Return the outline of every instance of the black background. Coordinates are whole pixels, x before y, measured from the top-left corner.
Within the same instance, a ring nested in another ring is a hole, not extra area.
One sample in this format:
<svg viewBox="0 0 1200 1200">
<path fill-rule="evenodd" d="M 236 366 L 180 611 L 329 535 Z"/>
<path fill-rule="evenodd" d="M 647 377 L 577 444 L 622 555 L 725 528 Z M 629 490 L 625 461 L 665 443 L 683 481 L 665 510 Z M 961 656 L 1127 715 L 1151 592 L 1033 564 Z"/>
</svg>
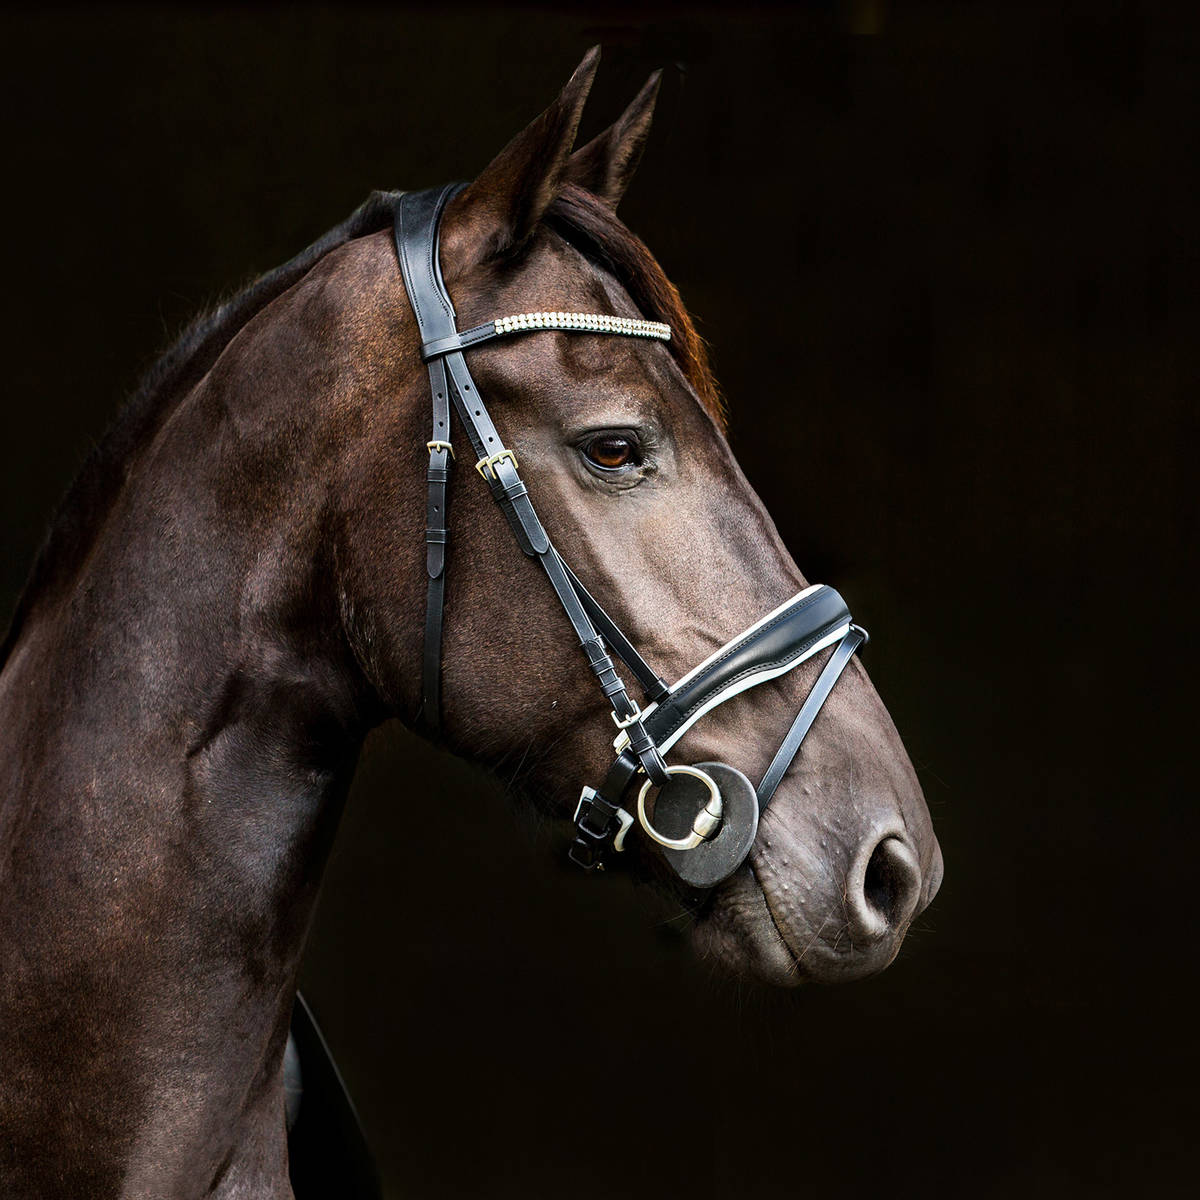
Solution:
<svg viewBox="0 0 1200 1200">
<path fill-rule="evenodd" d="M 611 121 L 654 66 L 668 66 L 653 141 L 621 214 L 655 251 L 696 315 L 731 403 L 734 448 L 807 576 L 836 584 L 875 636 L 866 661 L 918 767 L 946 855 L 946 884 L 886 974 L 849 987 L 774 994 L 723 979 L 692 958 L 672 913 L 619 877 L 587 878 L 562 866 L 562 833 L 521 818 L 489 779 L 389 728 L 370 741 L 328 876 L 302 979 L 358 1102 L 392 1196 L 1127 1195 L 1180 1184 L 1187 1168 L 1191 1123 L 1194 860 L 1191 694 L 1185 669 L 1194 627 L 1184 591 L 1195 547 L 1198 45 L 1184 6 L 859 3 L 794 9 L 459 8 L 87 10 L 3 14 L 4 415 L 0 603 L 11 605 L 58 497 L 142 370 L 197 308 L 284 259 L 346 215 L 371 187 L 418 187 L 471 176 L 554 95 L 590 43 L 606 47 L 583 136 Z"/>
</svg>

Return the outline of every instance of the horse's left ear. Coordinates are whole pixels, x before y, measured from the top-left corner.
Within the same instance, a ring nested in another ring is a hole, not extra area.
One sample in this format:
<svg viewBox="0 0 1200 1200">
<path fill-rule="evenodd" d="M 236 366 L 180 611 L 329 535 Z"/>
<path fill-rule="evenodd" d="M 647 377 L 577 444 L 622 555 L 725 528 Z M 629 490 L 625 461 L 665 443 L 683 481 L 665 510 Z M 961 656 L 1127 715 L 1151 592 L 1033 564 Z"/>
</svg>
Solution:
<svg viewBox="0 0 1200 1200">
<path fill-rule="evenodd" d="M 567 173 L 568 180 L 588 190 L 615 210 L 638 166 L 649 132 L 661 80 L 661 71 L 655 71 L 622 115 L 614 124 L 571 155 Z"/>
<path fill-rule="evenodd" d="M 594 78 L 600 55 L 599 46 L 589 50 L 555 101 L 505 147 L 472 184 L 453 201 L 447 215 L 454 214 L 449 239 L 480 259 L 506 253 L 520 247 L 530 236 L 564 182 L 582 110 Z"/>
</svg>

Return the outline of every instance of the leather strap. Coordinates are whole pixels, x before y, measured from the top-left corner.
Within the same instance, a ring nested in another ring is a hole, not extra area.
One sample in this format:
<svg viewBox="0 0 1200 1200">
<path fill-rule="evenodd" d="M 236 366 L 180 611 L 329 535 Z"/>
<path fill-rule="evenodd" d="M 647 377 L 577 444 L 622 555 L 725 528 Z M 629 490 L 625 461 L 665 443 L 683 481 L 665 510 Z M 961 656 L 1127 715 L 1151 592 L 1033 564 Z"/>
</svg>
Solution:
<svg viewBox="0 0 1200 1200">
<path fill-rule="evenodd" d="M 448 488 L 451 462 L 449 390 L 444 362 L 428 361 L 432 407 L 432 434 L 427 446 L 426 567 L 428 576 L 422 664 L 422 702 L 419 719 L 431 734 L 441 732 L 441 650 L 443 638 L 446 554 L 448 542 Z M 412 304 L 422 342 L 454 330 L 455 312 L 444 289 L 436 286 L 439 276 L 437 232 L 442 210 L 461 184 L 398 197 L 394 216 L 395 239 L 404 283 Z M 417 281 L 426 278 L 434 282 L 431 288 L 420 287 Z"/>
<path fill-rule="evenodd" d="M 523 552 L 538 559 L 557 595 L 620 726 L 629 734 L 631 748 L 645 772 L 659 784 L 667 782 L 666 767 L 655 743 L 643 727 L 639 707 L 633 703 L 563 561 L 552 546 L 521 479 L 515 453 L 505 447 L 469 371 L 460 346 L 448 346 L 427 360 L 435 406 L 439 398 L 439 368 L 443 367 L 449 383 L 447 390 L 477 458 L 477 468 L 511 525 Z M 450 185 L 443 188 L 400 196 L 395 219 L 395 239 L 404 282 L 424 345 L 444 343 L 457 337 L 454 309 L 446 290 L 438 259 L 438 226 L 447 201 L 464 185 Z M 436 597 L 431 586 L 427 601 L 423 674 L 423 720 L 435 730 L 440 722 L 440 712 L 431 708 L 436 699 L 440 710 L 440 663 L 443 615 L 440 590 Z M 442 500 L 440 528 L 427 523 L 445 546 L 445 504 Z M 436 579 L 444 580 L 444 557 Z M 431 480 L 429 509 L 435 506 Z"/>
<path fill-rule="evenodd" d="M 398 197 L 394 221 L 395 238 L 404 283 L 423 343 L 456 334 L 456 314 L 443 283 L 438 254 L 438 232 L 445 205 L 466 185 L 450 184 L 439 188 L 403 193 Z"/>
<path fill-rule="evenodd" d="M 560 561 L 591 621 L 600 632 L 611 649 L 630 669 L 642 686 L 648 700 L 657 703 L 669 695 L 669 688 L 666 683 L 641 656 L 612 619 L 579 580 L 569 566 L 560 556 Z"/>
<path fill-rule="evenodd" d="M 494 321 L 489 321 L 470 330 L 444 337 L 424 341 L 421 349 L 422 359 L 426 362 L 457 350 L 461 350 L 500 337 L 496 330 Z"/>
<path fill-rule="evenodd" d="M 647 728 L 659 745 L 674 743 L 681 730 L 689 726 L 709 708 L 747 688 L 787 672 L 819 649 L 819 644 L 850 624 L 851 615 L 841 595 L 823 584 L 800 595 L 722 649 L 707 662 L 672 687 L 669 697 L 647 716 Z"/>
<path fill-rule="evenodd" d="M 866 631 L 852 624 L 846 635 L 839 643 L 810 692 L 757 788 L 760 818 L 799 750 L 817 715 L 855 652 L 867 639 Z"/>
</svg>

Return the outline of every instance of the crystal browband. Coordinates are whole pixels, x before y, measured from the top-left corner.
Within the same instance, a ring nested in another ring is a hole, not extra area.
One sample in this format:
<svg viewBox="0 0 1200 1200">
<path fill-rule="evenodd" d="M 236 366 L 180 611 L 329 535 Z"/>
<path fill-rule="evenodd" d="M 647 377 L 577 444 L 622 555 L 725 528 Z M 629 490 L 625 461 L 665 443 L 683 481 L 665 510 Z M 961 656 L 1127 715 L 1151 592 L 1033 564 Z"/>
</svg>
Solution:
<svg viewBox="0 0 1200 1200">
<path fill-rule="evenodd" d="M 567 312 L 528 312 L 494 319 L 468 330 L 425 342 L 421 348 L 422 359 L 428 362 L 500 337 L 540 330 L 562 330 L 647 338 L 668 341 L 672 338 L 669 324 L 606 314 Z"/>
<path fill-rule="evenodd" d="M 670 326 L 666 324 L 605 314 L 550 312 L 530 312 L 496 319 L 494 323 L 496 335 L 505 335 L 529 330 L 552 329 L 591 331 L 637 337 L 648 337 L 668 341 L 671 337 Z"/>
</svg>

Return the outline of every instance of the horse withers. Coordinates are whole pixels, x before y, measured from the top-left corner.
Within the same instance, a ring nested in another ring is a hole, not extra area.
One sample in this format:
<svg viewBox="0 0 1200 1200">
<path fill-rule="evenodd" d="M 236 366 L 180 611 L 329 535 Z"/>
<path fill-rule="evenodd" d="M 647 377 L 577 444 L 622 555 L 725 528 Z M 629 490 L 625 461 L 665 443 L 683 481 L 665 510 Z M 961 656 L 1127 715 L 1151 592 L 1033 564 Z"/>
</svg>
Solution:
<svg viewBox="0 0 1200 1200">
<path fill-rule="evenodd" d="M 283 1063 L 297 974 L 322 870 L 366 731 L 390 717 L 429 727 L 430 544 L 443 545 L 444 619 L 438 644 L 438 738 L 453 751 L 486 765 L 522 760 L 522 789 L 564 820 L 578 812 L 581 783 L 602 781 L 613 763 L 614 712 L 644 751 L 633 769 L 657 776 L 674 764 L 727 764 L 718 791 L 763 777 L 784 733 L 837 650 L 831 641 L 758 676 L 659 752 L 649 707 L 621 709 L 631 672 L 611 664 L 617 627 L 662 679 L 680 679 L 808 588 L 734 459 L 704 350 L 672 284 L 614 213 L 642 150 L 654 103 L 653 80 L 611 128 L 577 151 L 572 143 L 598 58 L 590 53 L 554 103 L 443 207 L 435 255 L 461 331 L 506 314 L 581 314 L 670 328 L 665 337 L 582 336 L 569 327 L 483 342 L 460 352 L 509 455 L 474 472 L 471 434 L 456 417 L 440 451 L 430 445 L 431 362 L 396 255 L 397 195 L 377 194 L 342 226 L 193 326 L 153 372 L 85 466 L 55 520 L 4 642 L 0 690 L 0 1187 L 5 1196 L 289 1196 Z M 940 882 L 941 859 L 917 779 L 887 713 L 855 657 L 829 692 L 736 867 L 710 890 L 693 926 L 697 947 L 735 970 L 781 984 L 854 978 L 884 968 Z M 558 562 L 607 614 L 615 628 L 581 650 L 580 625 L 539 544 L 520 543 L 527 501 Z M 612 860 L 674 888 L 668 854 L 633 820 Z M 431 455 L 449 478 L 443 542 L 430 542 Z"/>
</svg>

